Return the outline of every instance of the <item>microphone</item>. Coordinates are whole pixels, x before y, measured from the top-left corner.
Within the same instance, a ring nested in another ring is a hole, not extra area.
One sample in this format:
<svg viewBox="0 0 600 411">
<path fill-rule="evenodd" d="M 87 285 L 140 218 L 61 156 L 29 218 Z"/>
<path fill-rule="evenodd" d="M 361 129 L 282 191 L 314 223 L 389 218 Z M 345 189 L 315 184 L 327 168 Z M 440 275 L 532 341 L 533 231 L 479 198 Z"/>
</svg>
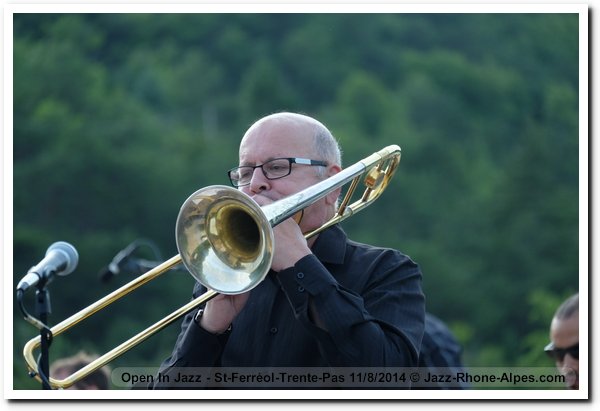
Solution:
<svg viewBox="0 0 600 411">
<path fill-rule="evenodd" d="M 17 286 L 17 290 L 24 291 L 30 287 L 37 284 L 42 280 L 51 281 L 55 275 L 65 276 L 74 271 L 78 263 L 79 256 L 75 248 L 67 242 L 59 241 L 51 245 L 48 249 L 43 260 L 33 267 L 29 269 L 28 273 L 21 279 Z"/>
<path fill-rule="evenodd" d="M 99 272 L 99 276 L 102 282 L 107 282 L 113 277 L 119 274 L 124 265 L 130 257 L 135 250 L 139 247 L 139 243 L 135 241 L 130 244 L 124 249 L 118 252 L 111 262 Z"/>
</svg>

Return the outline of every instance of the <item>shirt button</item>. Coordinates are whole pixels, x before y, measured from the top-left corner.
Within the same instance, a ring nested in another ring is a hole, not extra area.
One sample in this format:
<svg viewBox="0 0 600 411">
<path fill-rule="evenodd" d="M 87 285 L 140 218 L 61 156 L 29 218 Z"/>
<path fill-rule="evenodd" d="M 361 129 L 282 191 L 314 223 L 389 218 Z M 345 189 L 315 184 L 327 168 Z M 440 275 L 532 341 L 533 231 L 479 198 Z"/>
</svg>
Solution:
<svg viewBox="0 0 600 411">
<path fill-rule="evenodd" d="M 297 272 L 297 278 L 301 279 L 304 278 L 304 274 L 303 272 L 299 272 L 298 274 Z"/>
<path fill-rule="evenodd" d="M 271 334 L 276 334 L 278 331 L 277 327 L 272 327 L 270 330 Z"/>
<path fill-rule="evenodd" d="M 300 286 L 298 288 L 298 292 L 302 293 L 303 292 L 305 291 L 304 287 Z"/>
</svg>

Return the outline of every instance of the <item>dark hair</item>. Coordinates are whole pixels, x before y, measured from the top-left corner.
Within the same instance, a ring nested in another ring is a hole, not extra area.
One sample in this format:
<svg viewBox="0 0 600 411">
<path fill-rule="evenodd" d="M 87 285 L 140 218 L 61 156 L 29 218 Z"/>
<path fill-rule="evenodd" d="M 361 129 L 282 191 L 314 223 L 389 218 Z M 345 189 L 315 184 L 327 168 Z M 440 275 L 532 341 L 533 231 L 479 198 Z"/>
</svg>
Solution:
<svg viewBox="0 0 600 411">
<path fill-rule="evenodd" d="M 563 319 L 567 319 L 574 315 L 579 309 L 579 305 L 578 292 L 563 302 L 558 308 L 555 314 L 555 318 L 563 320 Z"/>
<path fill-rule="evenodd" d="M 63 371 L 69 375 L 79 370 L 97 358 L 82 351 L 71 357 L 57 360 L 50 366 L 50 375 L 51 377 L 58 372 Z M 73 385 L 72 388 L 77 389 L 89 389 L 94 386 L 98 389 L 105 390 L 110 388 L 110 371 L 107 366 L 104 366 L 84 378 Z"/>
</svg>

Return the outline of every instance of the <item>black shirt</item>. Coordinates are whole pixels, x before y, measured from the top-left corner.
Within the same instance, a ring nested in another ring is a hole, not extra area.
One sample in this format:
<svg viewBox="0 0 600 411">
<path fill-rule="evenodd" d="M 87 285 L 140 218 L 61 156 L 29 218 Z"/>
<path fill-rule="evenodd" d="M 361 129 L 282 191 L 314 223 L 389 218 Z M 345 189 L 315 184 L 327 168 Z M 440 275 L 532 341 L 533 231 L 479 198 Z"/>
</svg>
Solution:
<svg viewBox="0 0 600 411">
<path fill-rule="evenodd" d="M 395 250 L 375 247 L 350 241 L 340 226 L 334 226 L 320 234 L 312 248 L 313 254 L 303 258 L 294 266 L 278 273 L 272 272 L 252 291 L 244 308 L 233 322 L 231 332 L 219 336 L 208 333 L 192 320 L 196 312 L 186 315 L 172 355 L 162 364 L 160 373 L 165 375 L 174 367 L 416 367 L 424 328 L 425 302 L 421 287 L 422 276 L 419 267 L 410 258 Z M 314 324 L 309 315 L 309 299 L 313 304 L 325 329 Z M 197 284 L 194 291 L 194 298 L 203 293 L 205 288 Z"/>
<path fill-rule="evenodd" d="M 450 330 L 443 321 L 430 313 L 426 313 L 425 320 L 425 329 L 419 357 L 419 365 L 422 374 L 429 373 L 436 376 L 452 374 L 465 371 L 462 362 L 462 347 Z M 445 381 L 444 378 L 439 378 L 440 381 L 422 384 L 414 384 L 412 389 L 466 389 L 470 387 L 469 384 L 455 381 L 449 382 Z"/>
</svg>

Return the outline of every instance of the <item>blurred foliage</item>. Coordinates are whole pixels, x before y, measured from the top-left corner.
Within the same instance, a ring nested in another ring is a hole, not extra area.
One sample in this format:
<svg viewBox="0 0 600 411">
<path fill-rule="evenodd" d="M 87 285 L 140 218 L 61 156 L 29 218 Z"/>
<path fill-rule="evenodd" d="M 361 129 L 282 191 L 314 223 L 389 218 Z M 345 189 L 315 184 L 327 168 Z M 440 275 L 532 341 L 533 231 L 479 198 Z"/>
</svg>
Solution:
<svg viewBox="0 0 600 411">
<path fill-rule="evenodd" d="M 276 111 L 299 111 L 323 120 L 341 142 L 347 166 L 388 144 L 400 144 L 404 153 L 396 178 L 378 204 L 343 225 L 354 240 L 401 249 L 422 266 L 428 310 L 446 321 L 463 345 L 466 366 L 553 366 L 542 354 L 552 313 L 561 300 L 578 290 L 578 15 L 557 14 L 14 14 L 14 282 L 43 256 L 49 244 L 59 239 L 73 243 L 81 254 L 77 272 L 52 289 L 53 325 L 131 279 L 125 272 L 107 285 L 99 283 L 96 274 L 118 251 L 137 238 L 154 239 L 165 256 L 175 255 L 174 228 L 179 205 L 196 189 L 213 184 L 227 184 L 225 170 L 236 164 L 238 143 L 245 130 L 257 118 Z M 120 302 L 111 310 L 56 338 L 51 350 L 53 359 L 80 351 L 104 352 L 189 300 L 193 279 L 187 273 L 175 272 Z M 157 366 L 169 355 L 179 329 L 176 324 L 125 355 L 110 366 Z M 36 331 L 23 321 L 14 305 L 14 388 L 38 388 L 39 384 L 27 377 L 20 348 Z"/>
</svg>

